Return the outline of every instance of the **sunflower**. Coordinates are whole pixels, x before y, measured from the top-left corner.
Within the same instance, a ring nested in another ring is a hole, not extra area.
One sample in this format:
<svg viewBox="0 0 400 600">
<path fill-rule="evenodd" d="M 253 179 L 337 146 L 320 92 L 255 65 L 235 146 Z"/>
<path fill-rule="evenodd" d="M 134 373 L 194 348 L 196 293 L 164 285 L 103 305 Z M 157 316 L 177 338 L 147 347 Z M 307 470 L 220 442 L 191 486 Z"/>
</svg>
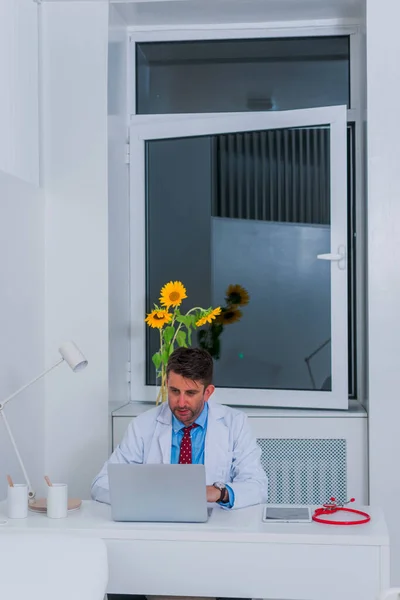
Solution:
<svg viewBox="0 0 400 600">
<path fill-rule="evenodd" d="M 162 309 L 155 309 L 147 315 L 145 321 L 150 327 L 155 328 L 161 329 L 164 325 L 170 322 L 173 316 L 166 310 Z"/>
<path fill-rule="evenodd" d="M 250 297 L 246 289 L 241 286 L 237 284 L 235 285 L 230 285 L 226 292 L 227 296 L 226 299 L 228 303 L 239 306 L 244 306 L 249 303 Z"/>
<path fill-rule="evenodd" d="M 217 318 L 218 323 L 225 325 L 231 324 L 240 320 L 242 316 L 242 311 L 234 306 L 222 310 L 221 314 Z"/>
<path fill-rule="evenodd" d="M 167 308 L 171 307 L 177 307 L 181 304 L 183 299 L 187 298 L 186 290 L 182 283 L 179 281 L 172 282 L 172 281 L 163 286 L 161 290 L 160 303 Z"/>
<path fill-rule="evenodd" d="M 207 323 L 211 323 L 215 318 L 221 314 L 221 309 L 222 308 L 218 307 L 214 309 L 208 309 L 208 311 L 204 312 L 201 317 L 200 317 L 196 323 L 196 327 L 200 327 L 206 324 Z"/>
</svg>

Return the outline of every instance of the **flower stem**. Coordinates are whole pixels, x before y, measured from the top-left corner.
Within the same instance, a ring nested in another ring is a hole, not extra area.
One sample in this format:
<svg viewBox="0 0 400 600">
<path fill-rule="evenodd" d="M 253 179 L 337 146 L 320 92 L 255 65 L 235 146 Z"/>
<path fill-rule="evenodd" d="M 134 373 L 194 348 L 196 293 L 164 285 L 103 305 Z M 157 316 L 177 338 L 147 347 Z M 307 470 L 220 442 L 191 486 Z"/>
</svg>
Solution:
<svg viewBox="0 0 400 600">
<path fill-rule="evenodd" d="M 180 323 L 175 333 L 171 343 L 173 345 L 176 339 L 178 333 L 183 324 L 184 323 Z M 195 307 L 191 309 L 183 316 L 186 316 L 192 312 L 196 310 L 204 310 L 200 307 Z"/>
<path fill-rule="evenodd" d="M 182 325 L 182 323 L 180 323 L 175 333 L 171 343 L 173 345 L 175 342 L 177 335 L 177 334 L 179 331 Z"/>
<path fill-rule="evenodd" d="M 185 316 L 186 316 L 192 312 L 196 310 L 204 311 L 204 309 L 200 307 L 194 307 L 188 311 Z"/>
</svg>

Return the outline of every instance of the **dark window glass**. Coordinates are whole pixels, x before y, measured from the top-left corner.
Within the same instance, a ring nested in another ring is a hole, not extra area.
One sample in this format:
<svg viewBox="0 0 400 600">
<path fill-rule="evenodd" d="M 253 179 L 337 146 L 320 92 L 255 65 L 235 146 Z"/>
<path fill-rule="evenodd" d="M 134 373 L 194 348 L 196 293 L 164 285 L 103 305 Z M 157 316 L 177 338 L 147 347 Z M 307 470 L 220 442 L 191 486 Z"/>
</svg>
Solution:
<svg viewBox="0 0 400 600">
<path fill-rule="evenodd" d="M 147 214 L 147 310 L 157 300 L 161 286 L 169 280 L 181 280 L 187 288 L 191 306 L 224 306 L 227 287 L 237 284 L 244 287 L 250 296 L 249 302 L 224 322 L 219 334 L 208 325 L 195 341 L 209 349 L 215 358 L 216 371 L 215 384 L 221 387 L 308 390 L 331 390 L 331 338 L 330 263 L 316 259 L 318 254 L 330 252 L 330 132 L 327 126 L 148 141 L 146 148 Z M 147 384 L 155 383 L 151 355 L 159 348 L 157 332 L 147 329 Z"/>
<path fill-rule="evenodd" d="M 196 113 L 283 110 L 338 105 L 350 105 L 349 83 L 350 79 L 349 36 L 329 37 L 170 42 L 140 43 L 136 45 L 136 66 L 137 114 Z"/>
</svg>

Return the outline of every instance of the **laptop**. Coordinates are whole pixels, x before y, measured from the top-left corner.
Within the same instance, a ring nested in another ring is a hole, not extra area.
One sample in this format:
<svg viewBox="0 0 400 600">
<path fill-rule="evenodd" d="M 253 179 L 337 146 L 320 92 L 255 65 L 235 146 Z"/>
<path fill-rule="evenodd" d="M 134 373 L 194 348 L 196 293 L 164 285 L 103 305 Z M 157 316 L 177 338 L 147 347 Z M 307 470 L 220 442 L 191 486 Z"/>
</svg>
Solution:
<svg viewBox="0 0 400 600">
<path fill-rule="evenodd" d="M 108 464 L 108 471 L 112 520 L 117 521 L 140 522 L 207 522 L 208 516 L 206 493 L 205 465 L 137 464 Z"/>
</svg>

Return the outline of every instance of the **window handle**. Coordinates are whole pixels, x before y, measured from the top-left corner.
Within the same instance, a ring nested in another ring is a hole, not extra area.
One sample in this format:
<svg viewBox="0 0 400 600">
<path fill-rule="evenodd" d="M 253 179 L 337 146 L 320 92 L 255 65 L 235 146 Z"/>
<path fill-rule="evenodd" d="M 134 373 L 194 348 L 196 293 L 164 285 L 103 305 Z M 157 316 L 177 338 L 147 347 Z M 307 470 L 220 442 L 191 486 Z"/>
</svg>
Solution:
<svg viewBox="0 0 400 600">
<path fill-rule="evenodd" d="M 347 257 L 346 248 L 344 245 L 338 246 L 338 251 L 336 254 L 334 253 L 321 254 L 317 255 L 317 259 L 333 262 L 337 262 L 339 269 L 344 270 L 346 269 L 346 261 Z"/>
</svg>

